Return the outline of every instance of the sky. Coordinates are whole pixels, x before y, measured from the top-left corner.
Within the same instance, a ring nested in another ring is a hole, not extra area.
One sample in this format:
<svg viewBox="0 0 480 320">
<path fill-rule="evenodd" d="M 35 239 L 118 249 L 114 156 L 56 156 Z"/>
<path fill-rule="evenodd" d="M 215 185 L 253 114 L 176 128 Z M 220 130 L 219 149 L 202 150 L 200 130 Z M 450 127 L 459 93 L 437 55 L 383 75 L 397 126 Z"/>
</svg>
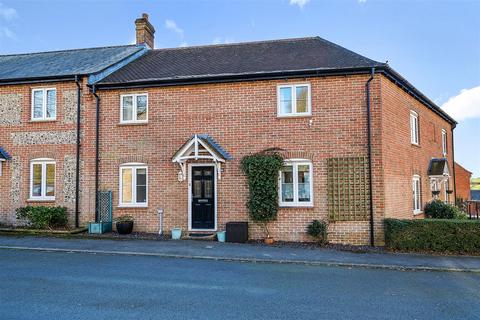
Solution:
<svg viewBox="0 0 480 320">
<path fill-rule="evenodd" d="M 455 160 L 472 172 L 474 177 L 480 176 L 480 0 L 434 0 L 430 1 L 414 0 L 379 1 L 371 0 L 241 0 L 219 1 L 193 0 L 189 1 L 131 0 L 75 0 L 51 1 L 39 0 L 23 1 L 0 0 L 0 54 L 32 52 L 88 47 L 129 44 L 135 42 L 134 20 L 144 12 L 148 13 L 155 28 L 155 47 L 160 48 L 311 36 L 319 36 L 375 60 L 388 63 L 431 99 L 445 110 L 459 122 L 454 134 L 455 142 Z"/>
</svg>

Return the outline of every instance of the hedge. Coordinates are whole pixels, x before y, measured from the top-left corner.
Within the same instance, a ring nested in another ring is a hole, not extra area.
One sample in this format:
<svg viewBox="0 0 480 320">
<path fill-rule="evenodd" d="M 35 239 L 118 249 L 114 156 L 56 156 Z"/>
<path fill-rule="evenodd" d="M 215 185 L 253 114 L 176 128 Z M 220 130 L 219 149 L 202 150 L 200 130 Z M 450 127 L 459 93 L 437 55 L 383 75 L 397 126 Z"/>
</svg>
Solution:
<svg viewBox="0 0 480 320">
<path fill-rule="evenodd" d="M 472 220 L 430 219 L 412 220 L 385 219 L 385 238 L 387 248 L 394 250 L 409 251 L 425 251 L 441 253 L 468 254 L 480 254 L 480 221 Z"/>
</svg>

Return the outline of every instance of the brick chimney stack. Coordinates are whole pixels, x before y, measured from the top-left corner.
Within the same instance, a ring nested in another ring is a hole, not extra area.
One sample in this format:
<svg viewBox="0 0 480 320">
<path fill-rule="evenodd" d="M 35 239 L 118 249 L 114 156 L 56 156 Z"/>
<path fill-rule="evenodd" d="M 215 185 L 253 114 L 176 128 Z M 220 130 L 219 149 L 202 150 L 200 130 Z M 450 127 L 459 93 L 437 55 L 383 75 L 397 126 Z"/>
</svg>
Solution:
<svg viewBox="0 0 480 320">
<path fill-rule="evenodd" d="M 143 13 L 141 18 L 139 18 L 135 20 L 136 32 L 136 44 L 139 45 L 144 44 L 148 46 L 149 48 L 154 49 L 154 36 L 155 30 L 151 23 L 149 22 L 148 18 L 149 18 L 148 14 L 144 13 Z"/>
</svg>

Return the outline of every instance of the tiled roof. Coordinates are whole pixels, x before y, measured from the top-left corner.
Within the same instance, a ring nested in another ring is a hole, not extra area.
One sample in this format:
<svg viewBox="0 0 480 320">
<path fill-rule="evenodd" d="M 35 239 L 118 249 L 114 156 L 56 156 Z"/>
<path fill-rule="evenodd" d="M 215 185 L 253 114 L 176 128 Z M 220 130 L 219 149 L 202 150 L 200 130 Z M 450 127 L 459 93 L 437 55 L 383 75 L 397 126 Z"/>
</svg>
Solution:
<svg viewBox="0 0 480 320">
<path fill-rule="evenodd" d="M 438 176 L 449 175 L 449 173 L 448 162 L 446 158 L 434 158 L 432 159 L 431 159 L 429 164 L 428 173 L 427 171 L 428 176 Z"/>
<path fill-rule="evenodd" d="M 46 52 L 23 54 L 0 55 L 0 82 L 5 82 L 19 79 L 24 80 L 42 78 L 49 78 L 79 75 L 87 75 L 101 71 L 122 60 L 144 49 L 142 46 L 131 45 L 119 46 L 80 49 Z"/>
<path fill-rule="evenodd" d="M 200 134 L 196 136 L 201 139 L 209 145 L 226 160 L 232 160 L 232 156 L 217 143 L 210 135 L 204 134 Z M 191 137 L 194 138 L 194 136 Z"/>
<path fill-rule="evenodd" d="M 181 79 L 193 79 L 225 76 L 270 74 L 268 73 L 308 70 L 330 70 L 373 67 L 386 65 L 360 55 L 319 37 L 251 42 L 233 44 L 200 46 L 152 50 L 145 55 L 103 79 L 100 83 L 127 83 Z"/>
</svg>

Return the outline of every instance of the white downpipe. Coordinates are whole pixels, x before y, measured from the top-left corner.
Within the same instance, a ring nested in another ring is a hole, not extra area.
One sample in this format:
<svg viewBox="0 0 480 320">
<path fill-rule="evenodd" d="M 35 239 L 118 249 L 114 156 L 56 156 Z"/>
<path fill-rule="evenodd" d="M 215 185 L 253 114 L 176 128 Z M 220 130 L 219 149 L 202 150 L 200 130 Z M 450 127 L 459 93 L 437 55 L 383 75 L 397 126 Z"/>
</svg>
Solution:
<svg viewBox="0 0 480 320">
<path fill-rule="evenodd" d="M 157 211 L 159 218 L 159 230 L 158 234 L 161 235 L 163 234 L 163 216 L 164 210 L 161 208 L 160 207 Z"/>
</svg>

